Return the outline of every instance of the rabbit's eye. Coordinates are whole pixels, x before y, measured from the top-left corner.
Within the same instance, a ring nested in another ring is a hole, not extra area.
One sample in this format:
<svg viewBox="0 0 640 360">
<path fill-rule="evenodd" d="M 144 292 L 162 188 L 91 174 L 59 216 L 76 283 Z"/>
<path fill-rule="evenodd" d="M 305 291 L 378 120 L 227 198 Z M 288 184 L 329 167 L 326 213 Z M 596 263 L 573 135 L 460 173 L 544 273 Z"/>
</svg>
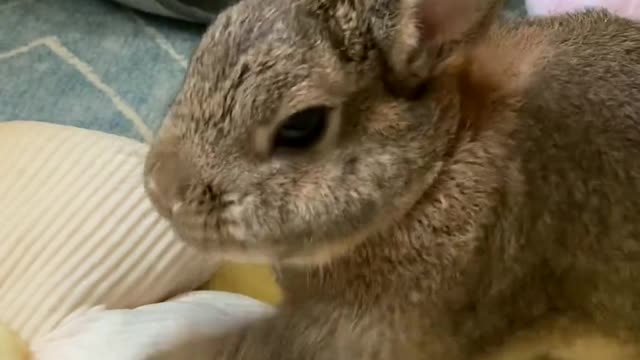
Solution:
<svg viewBox="0 0 640 360">
<path fill-rule="evenodd" d="M 328 123 L 328 118 L 329 108 L 320 106 L 306 109 L 298 112 L 289 117 L 278 130 L 276 134 L 273 146 L 273 150 L 286 149 L 307 149 L 319 142 L 325 133 Z"/>
</svg>

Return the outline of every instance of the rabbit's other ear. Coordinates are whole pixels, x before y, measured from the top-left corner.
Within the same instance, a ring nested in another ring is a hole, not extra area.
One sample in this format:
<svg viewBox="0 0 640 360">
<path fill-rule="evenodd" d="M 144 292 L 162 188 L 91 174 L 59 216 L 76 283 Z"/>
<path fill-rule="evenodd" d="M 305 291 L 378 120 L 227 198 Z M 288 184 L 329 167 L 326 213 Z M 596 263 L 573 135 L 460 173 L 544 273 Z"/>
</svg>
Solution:
<svg viewBox="0 0 640 360">
<path fill-rule="evenodd" d="M 362 62 L 367 60 L 369 51 L 373 49 L 374 43 L 369 27 L 369 17 L 370 7 L 376 0 L 306 0 L 304 3 L 309 11 L 320 19 L 327 33 L 329 42 L 343 61 L 348 62 Z"/>
<path fill-rule="evenodd" d="M 369 23 L 389 69 L 388 75 L 392 84 L 400 90 L 412 92 L 418 88 L 436 71 L 437 67 L 460 45 L 474 41 L 483 36 L 496 21 L 504 0 L 370 0 L 375 2 Z"/>
</svg>

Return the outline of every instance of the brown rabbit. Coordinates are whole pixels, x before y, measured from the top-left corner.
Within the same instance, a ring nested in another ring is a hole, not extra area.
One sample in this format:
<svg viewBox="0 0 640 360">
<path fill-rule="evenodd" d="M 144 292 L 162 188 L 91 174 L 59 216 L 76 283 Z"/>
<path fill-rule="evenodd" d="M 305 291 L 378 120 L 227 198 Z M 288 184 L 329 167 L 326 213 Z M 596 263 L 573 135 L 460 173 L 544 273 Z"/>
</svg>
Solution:
<svg viewBox="0 0 640 360">
<path fill-rule="evenodd" d="M 503 343 L 512 335 L 535 324 L 560 318 L 587 325 L 622 341 L 635 340 L 640 333 L 640 25 L 600 10 L 569 15 L 498 25 L 499 1 L 466 0 L 243 0 L 220 15 L 211 27 L 194 56 L 184 84 L 150 152 L 145 171 L 149 196 L 187 243 L 229 259 L 273 262 L 286 296 L 276 316 L 207 344 L 207 360 L 468 359 Z"/>
</svg>

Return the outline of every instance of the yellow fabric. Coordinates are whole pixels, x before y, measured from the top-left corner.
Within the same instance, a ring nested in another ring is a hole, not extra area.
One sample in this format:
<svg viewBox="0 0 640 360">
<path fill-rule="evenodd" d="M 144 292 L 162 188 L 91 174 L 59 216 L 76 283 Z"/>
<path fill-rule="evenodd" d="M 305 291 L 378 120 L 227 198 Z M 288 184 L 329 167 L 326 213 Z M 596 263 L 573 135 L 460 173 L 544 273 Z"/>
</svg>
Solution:
<svg viewBox="0 0 640 360">
<path fill-rule="evenodd" d="M 242 294 L 270 304 L 276 305 L 282 300 L 282 292 L 277 284 L 273 273 L 270 267 L 265 265 L 234 263 L 225 263 L 220 265 L 210 282 L 208 286 L 210 290 L 225 291 Z"/>
<path fill-rule="evenodd" d="M 23 342 L 11 331 L 6 327 L 0 324 L 0 359 L 5 360 L 25 360 L 29 359 L 29 356 L 27 348 Z"/>
</svg>

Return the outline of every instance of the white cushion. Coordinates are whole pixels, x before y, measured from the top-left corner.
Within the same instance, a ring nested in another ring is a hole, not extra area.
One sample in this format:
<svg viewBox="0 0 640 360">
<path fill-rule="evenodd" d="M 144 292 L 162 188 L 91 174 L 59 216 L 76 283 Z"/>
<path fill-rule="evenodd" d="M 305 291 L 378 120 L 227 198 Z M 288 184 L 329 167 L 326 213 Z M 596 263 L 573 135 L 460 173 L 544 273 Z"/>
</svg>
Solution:
<svg viewBox="0 0 640 360">
<path fill-rule="evenodd" d="M 192 350 L 194 345 L 201 343 L 206 346 L 207 340 L 262 318 L 273 314 L 275 309 L 269 305 L 242 295 L 224 292 L 200 291 L 185 294 L 165 302 L 147 305 L 131 310 L 106 310 L 99 308 L 68 318 L 53 332 L 33 343 L 32 348 L 32 360 L 143 360 L 153 358 L 161 353 L 188 347 Z M 197 354 L 209 360 L 207 352 L 203 351 Z M 188 360 L 196 360 L 192 356 Z"/>
<path fill-rule="evenodd" d="M 159 301 L 194 288 L 208 280 L 215 269 L 213 261 L 195 253 L 177 240 L 166 221 L 158 216 L 144 194 L 141 173 L 147 146 L 125 138 L 83 129 L 37 122 L 15 121 L 0 124 L 0 322 L 9 326 L 29 342 L 53 330 L 67 315 L 100 305 L 110 308 L 131 308 Z"/>
</svg>

